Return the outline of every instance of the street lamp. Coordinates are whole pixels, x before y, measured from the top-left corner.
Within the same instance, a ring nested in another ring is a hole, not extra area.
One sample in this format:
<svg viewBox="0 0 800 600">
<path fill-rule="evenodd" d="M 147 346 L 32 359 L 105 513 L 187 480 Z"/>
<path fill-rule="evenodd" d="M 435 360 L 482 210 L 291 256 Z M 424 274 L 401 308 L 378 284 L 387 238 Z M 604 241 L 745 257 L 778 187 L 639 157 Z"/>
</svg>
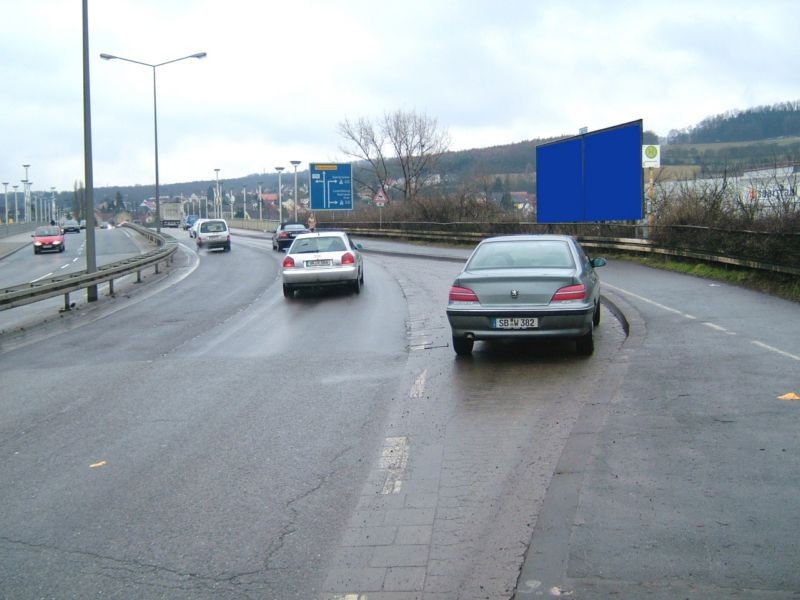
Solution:
<svg viewBox="0 0 800 600">
<path fill-rule="evenodd" d="M 290 161 L 294 168 L 294 221 L 297 222 L 297 214 L 298 192 L 297 167 L 303 161 L 295 160 Z"/>
<path fill-rule="evenodd" d="M 31 164 L 23 164 L 25 171 L 25 178 L 23 181 L 22 179 L 24 196 L 23 200 L 25 211 L 25 222 L 30 222 L 30 191 L 28 179 L 28 170 Z"/>
<path fill-rule="evenodd" d="M 222 208 L 221 193 L 219 179 L 219 168 L 215 168 L 216 176 L 215 196 L 214 201 L 214 217 L 218 219 L 221 215 Z"/>
<path fill-rule="evenodd" d="M 279 216 L 279 224 L 283 223 L 282 212 L 282 205 L 281 182 L 281 173 L 286 168 L 282 166 L 278 166 L 274 168 L 278 173 L 278 194 Z"/>
<path fill-rule="evenodd" d="M 208 54 L 205 52 L 201 52 L 156 64 L 152 64 L 113 55 L 101 53 L 100 57 L 105 60 L 111 60 L 115 59 L 133 63 L 152 68 L 153 76 L 153 95 L 154 117 L 154 135 L 155 157 L 155 190 L 156 212 L 156 225 L 157 233 L 161 233 L 160 204 L 159 173 L 158 150 L 157 109 L 156 78 L 156 68 L 168 64 L 192 58 L 202 59 Z"/>
<path fill-rule="evenodd" d="M 51 186 L 50 191 L 51 189 L 51 200 L 49 213 L 50 215 L 50 221 L 55 221 L 56 212 L 55 201 L 55 192 L 56 188 Z"/>
<path fill-rule="evenodd" d="M 23 205 L 25 218 L 24 216 L 24 222 L 29 222 L 29 210 L 27 201 L 28 193 L 28 183 L 27 179 L 21 180 L 21 182 L 23 185 Z M 16 212 L 16 206 L 15 209 Z"/>
<path fill-rule="evenodd" d="M 14 222 L 17 223 L 18 221 L 18 214 L 17 193 L 18 185 L 13 185 L 14 193 Z"/>
<path fill-rule="evenodd" d="M 4 209 L 5 213 L 4 224 L 8 226 L 8 188 L 9 182 L 1 182 L 4 187 Z"/>
</svg>

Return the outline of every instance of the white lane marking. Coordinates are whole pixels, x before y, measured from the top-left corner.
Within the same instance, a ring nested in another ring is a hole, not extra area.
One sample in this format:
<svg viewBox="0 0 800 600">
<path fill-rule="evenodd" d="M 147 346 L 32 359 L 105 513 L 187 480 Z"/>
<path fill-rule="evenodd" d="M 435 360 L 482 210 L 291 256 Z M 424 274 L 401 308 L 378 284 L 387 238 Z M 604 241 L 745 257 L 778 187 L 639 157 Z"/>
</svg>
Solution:
<svg viewBox="0 0 800 600">
<path fill-rule="evenodd" d="M 43 279 L 51 277 L 54 273 L 52 272 L 49 273 L 33 280 L 28 283 L 35 283 Z"/>
<path fill-rule="evenodd" d="M 683 316 L 690 319 L 697 319 L 694 317 L 684 313 L 628 291 L 603 282 L 603 285 L 640 300 L 663 309 Z M 800 361 L 800 356 L 792 354 L 756 340 L 751 340 L 751 343 L 759 347 L 797 361 Z M 735 333 L 712 323 L 704 322 L 702 324 L 714 329 L 725 333 L 729 335 L 736 335 Z"/>
<path fill-rule="evenodd" d="M 759 341 L 754 340 L 750 342 L 759 347 L 789 358 L 800 362 L 800 356 L 795 355 L 784 351 Z"/>
<path fill-rule="evenodd" d="M 418 377 L 412 386 L 409 395 L 410 399 L 418 399 L 422 398 L 425 390 L 427 374 L 427 369 L 424 369 Z"/>
<path fill-rule="evenodd" d="M 638 299 L 642 301 L 667 311 L 681 316 L 691 320 L 696 320 L 696 318 L 692 315 L 657 302 L 624 289 L 612 285 L 607 283 L 603 282 L 603 287 L 608 287 L 622 293 Z"/>
<path fill-rule="evenodd" d="M 378 468 L 381 471 L 386 471 L 386 477 L 382 492 L 383 495 L 392 494 L 396 494 L 400 492 L 402 487 L 402 477 L 407 466 L 409 454 L 409 445 L 407 437 L 387 437 L 382 450 Z"/>
<path fill-rule="evenodd" d="M 70 266 L 69 264 L 65 264 L 60 267 L 60 269 L 64 269 L 69 267 Z"/>
<path fill-rule="evenodd" d="M 721 332 L 731 335 L 736 335 L 735 332 L 732 332 L 723 327 L 722 327 L 710 322 L 702 322 L 702 326 L 703 325 L 710 328 L 715 330 Z"/>
</svg>

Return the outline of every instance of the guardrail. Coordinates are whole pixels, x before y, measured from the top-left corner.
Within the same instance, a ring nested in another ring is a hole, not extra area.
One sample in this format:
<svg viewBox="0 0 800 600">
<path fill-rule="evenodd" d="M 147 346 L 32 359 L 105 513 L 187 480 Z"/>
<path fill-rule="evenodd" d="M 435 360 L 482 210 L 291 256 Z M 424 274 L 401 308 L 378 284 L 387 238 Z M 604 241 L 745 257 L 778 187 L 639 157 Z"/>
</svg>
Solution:
<svg viewBox="0 0 800 600">
<path fill-rule="evenodd" d="M 63 310 L 68 311 L 71 307 L 69 297 L 70 293 L 105 283 L 109 283 L 109 293 L 113 295 L 114 280 L 136 273 L 137 282 L 141 282 L 142 269 L 153 266 L 157 274 L 159 271 L 159 265 L 170 261 L 178 245 L 177 240 L 169 239 L 141 226 L 126 223 L 124 226 L 135 230 L 153 243 L 158 244 L 158 248 L 139 256 L 103 265 L 91 274 L 84 270 L 59 276 L 53 278 L 6 288 L 0 291 L 0 311 L 63 295 L 65 300 Z"/>
<path fill-rule="evenodd" d="M 475 244 L 489 236 L 530 233 L 562 233 L 576 236 L 586 248 L 693 259 L 706 262 L 796 276 L 800 276 L 800 233 L 774 234 L 759 232 L 730 232 L 708 227 L 681 227 L 677 236 L 684 244 L 679 245 L 664 243 L 666 235 L 656 227 L 645 225 L 609 224 L 553 224 L 513 223 L 401 223 L 397 224 L 337 221 L 318 223 L 318 228 L 338 228 L 359 236 L 463 244 Z M 778 264 L 741 254 L 748 250 L 752 252 L 774 250 L 776 245 L 785 248 L 785 263 Z M 709 247 L 734 248 L 740 251 L 739 255 L 710 251 L 704 247 L 691 246 L 693 242 Z M 731 238 L 723 240 L 723 235 Z"/>
<path fill-rule="evenodd" d="M 45 223 L 31 223 L 22 222 L 18 223 L 4 223 L 0 224 L 0 239 L 21 233 L 25 233 L 29 231 L 33 231 L 38 225 L 42 225 Z"/>
<path fill-rule="evenodd" d="M 158 245 L 157 249 L 143 255 L 102 266 L 92 273 L 82 271 L 32 283 L 20 285 L 0 291 L 0 311 L 61 295 L 65 297 L 64 310 L 70 310 L 69 293 L 107 282 L 113 295 L 113 281 L 136 272 L 139 283 L 143 268 L 153 266 L 158 274 L 159 264 L 170 261 L 177 248 L 177 241 L 158 234 L 152 230 L 133 224 L 125 224 Z M 648 254 L 656 254 L 697 260 L 792 275 L 800 277 L 800 267 L 789 265 L 778 265 L 745 258 L 711 253 L 695 249 L 664 245 L 643 237 L 608 237 L 575 233 L 573 224 L 567 224 L 566 230 L 561 232 L 576 235 L 584 246 L 589 248 Z M 531 224 L 479 224 L 480 231 L 449 231 L 432 229 L 436 225 L 461 226 L 465 224 L 423 224 L 416 223 L 410 228 L 388 228 L 372 223 L 338 221 L 319 224 L 319 228 L 332 228 L 343 229 L 360 236 L 467 244 L 475 244 L 485 237 L 513 233 L 531 233 Z M 231 220 L 230 225 L 238 228 L 268 231 L 276 225 L 275 221 Z M 552 226 L 546 226 L 546 232 L 556 232 Z M 600 232 L 599 226 L 593 226 L 594 232 Z M 636 226 L 639 231 L 648 227 Z M 521 227 L 528 231 L 515 231 Z M 492 231 L 493 225 L 500 231 Z"/>
<path fill-rule="evenodd" d="M 279 224 L 279 220 L 253 219 L 240 219 L 226 219 L 230 227 L 234 228 L 257 231 L 264 232 L 274 232 Z"/>
</svg>

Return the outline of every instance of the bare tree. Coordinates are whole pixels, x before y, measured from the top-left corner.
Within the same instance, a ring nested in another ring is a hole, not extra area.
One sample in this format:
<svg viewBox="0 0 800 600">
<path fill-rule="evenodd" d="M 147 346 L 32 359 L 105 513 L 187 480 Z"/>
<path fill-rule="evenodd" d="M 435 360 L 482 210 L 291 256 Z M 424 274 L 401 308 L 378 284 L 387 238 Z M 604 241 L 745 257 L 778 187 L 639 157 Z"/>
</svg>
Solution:
<svg viewBox="0 0 800 600">
<path fill-rule="evenodd" d="M 368 163 L 378 185 L 365 185 L 374 192 L 394 190 L 400 192 L 404 200 L 411 202 L 415 201 L 430 176 L 434 174 L 440 156 L 448 150 L 449 138 L 447 131 L 440 129 L 435 119 L 415 112 L 398 110 L 391 114 L 387 113 L 377 125 L 368 119 L 360 118 L 354 123 L 347 119 L 338 126 L 340 133 L 351 145 L 341 149 L 350 156 Z"/>
</svg>

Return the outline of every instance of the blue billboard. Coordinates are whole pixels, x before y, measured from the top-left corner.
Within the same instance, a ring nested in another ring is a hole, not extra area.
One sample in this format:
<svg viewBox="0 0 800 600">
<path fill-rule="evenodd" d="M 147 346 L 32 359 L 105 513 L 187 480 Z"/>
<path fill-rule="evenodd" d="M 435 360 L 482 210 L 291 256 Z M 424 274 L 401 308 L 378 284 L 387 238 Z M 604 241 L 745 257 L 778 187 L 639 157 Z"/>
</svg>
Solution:
<svg viewBox="0 0 800 600">
<path fill-rule="evenodd" d="M 309 172 L 310 206 L 312 210 L 352 210 L 353 203 L 352 169 L 350 163 L 310 163 Z"/>
<path fill-rule="evenodd" d="M 542 223 L 559 223 L 628 220 L 640 220 L 643 214 L 643 173 L 641 164 L 642 148 L 642 119 L 632 122 L 537 146 L 537 222 Z"/>
</svg>

